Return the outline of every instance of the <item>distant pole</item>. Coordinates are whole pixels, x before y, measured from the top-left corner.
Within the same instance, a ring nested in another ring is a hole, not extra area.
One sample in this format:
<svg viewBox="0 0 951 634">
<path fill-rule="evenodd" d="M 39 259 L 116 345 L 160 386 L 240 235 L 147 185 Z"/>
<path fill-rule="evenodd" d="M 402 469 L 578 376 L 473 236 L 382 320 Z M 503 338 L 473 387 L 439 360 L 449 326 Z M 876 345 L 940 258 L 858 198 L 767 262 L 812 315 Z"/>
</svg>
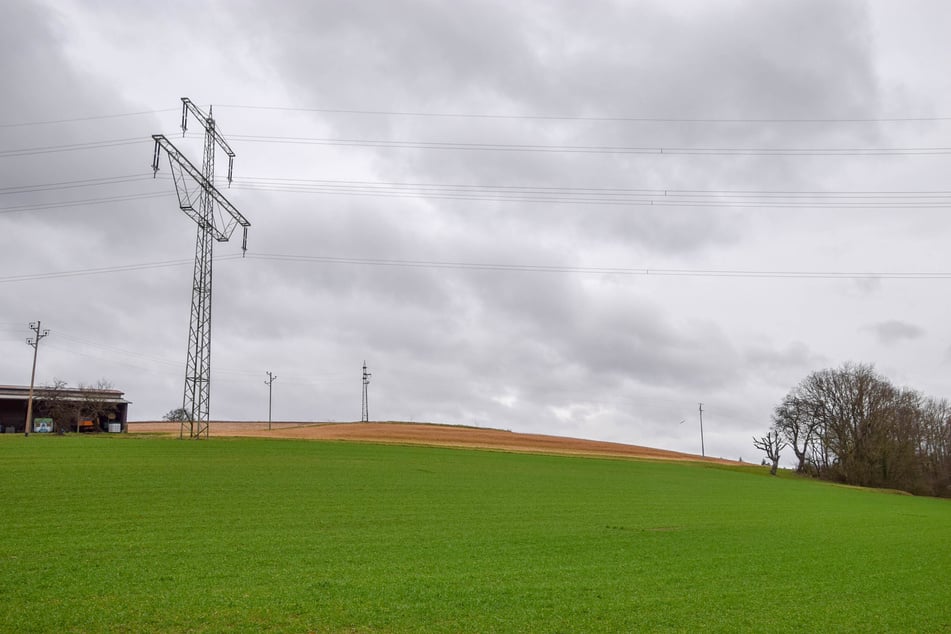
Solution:
<svg viewBox="0 0 951 634">
<path fill-rule="evenodd" d="M 701 443 L 702 456 L 705 457 L 704 437 L 703 432 L 703 421 L 702 417 L 703 411 L 703 403 L 699 403 L 699 419 L 700 423 Z"/>
<path fill-rule="evenodd" d="M 265 383 L 269 388 L 268 413 L 268 430 L 271 430 L 272 408 L 272 383 L 276 380 L 277 376 L 272 374 L 270 371 L 267 371 L 268 379 Z"/>
<path fill-rule="evenodd" d="M 363 370 L 362 381 L 363 385 L 362 394 L 362 411 L 361 418 L 362 422 L 368 422 L 369 418 L 368 411 L 368 388 L 369 380 L 372 375 L 367 370 L 366 360 L 363 364 Z"/>
<path fill-rule="evenodd" d="M 49 335 L 50 330 L 41 330 L 41 322 L 39 321 L 29 323 L 30 328 L 35 333 L 34 336 L 26 340 L 27 344 L 34 348 L 34 354 L 28 400 L 24 435 L 29 437 L 33 406 L 33 397 L 35 377 L 39 342 L 44 338 Z"/>
</svg>

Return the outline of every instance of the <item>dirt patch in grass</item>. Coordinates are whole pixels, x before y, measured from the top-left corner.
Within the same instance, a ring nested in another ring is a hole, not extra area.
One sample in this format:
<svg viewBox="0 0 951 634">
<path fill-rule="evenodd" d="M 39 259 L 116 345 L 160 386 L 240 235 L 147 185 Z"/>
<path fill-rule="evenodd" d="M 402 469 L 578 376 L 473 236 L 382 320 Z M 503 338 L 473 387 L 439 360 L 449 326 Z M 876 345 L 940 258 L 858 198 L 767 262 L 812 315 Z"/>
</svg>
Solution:
<svg viewBox="0 0 951 634">
<path fill-rule="evenodd" d="M 269 431 L 267 422 L 221 422 L 210 422 L 209 432 L 211 437 L 255 437 L 315 440 L 339 440 L 435 446 L 478 448 L 513 451 L 575 455 L 591 455 L 683 461 L 702 461 L 725 464 L 740 464 L 734 461 L 719 459 L 634 445 L 546 435 L 517 433 L 504 430 L 446 425 L 396 422 L 342 423 L 272 423 Z M 179 423 L 157 422 L 129 422 L 129 433 L 164 433 L 177 436 L 180 430 Z"/>
</svg>

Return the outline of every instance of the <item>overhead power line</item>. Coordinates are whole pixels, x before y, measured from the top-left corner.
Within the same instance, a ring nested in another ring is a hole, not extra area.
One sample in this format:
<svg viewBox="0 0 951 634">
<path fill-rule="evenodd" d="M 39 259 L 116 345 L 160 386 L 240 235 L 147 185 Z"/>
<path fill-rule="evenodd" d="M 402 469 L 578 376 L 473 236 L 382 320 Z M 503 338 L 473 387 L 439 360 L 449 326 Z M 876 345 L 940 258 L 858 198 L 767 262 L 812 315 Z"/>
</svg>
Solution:
<svg viewBox="0 0 951 634">
<path fill-rule="evenodd" d="M 822 279 L 839 279 L 942 280 L 951 279 L 951 272 L 868 272 L 741 269 L 677 269 L 657 267 L 606 267 L 486 262 L 474 262 L 346 257 L 267 253 L 248 253 L 246 259 L 252 260 L 313 264 L 374 266 L 431 269 L 445 269 L 562 274 L 687 277 Z M 191 264 L 191 259 L 135 263 L 115 266 L 7 276 L 0 277 L 0 283 L 55 279 L 180 266 Z M 244 257 L 238 254 L 214 257 L 215 261 L 235 260 Z"/>
<path fill-rule="evenodd" d="M 475 185 L 338 180 L 318 180 L 250 177 L 236 180 L 234 188 L 312 194 L 453 200 L 629 206 L 772 208 L 808 208 L 822 209 L 845 208 L 867 209 L 882 208 L 943 208 L 951 206 L 951 191 L 922 191 L 892 192 L 883 191 L 821 192 L 665 189 Z"/>
<path fill-rule="evenodd" d="M 43 203 L 36 203 L 4 207 L 0 207 L 0 214 L 5 214 L 29 211 L 35 211 L 80 206 L 101 204 L 146 199 L 171 197 L 171 193 L 154 192 L 146 193 L 134 194 L 78 200 Z"/>
<path fill-rule="evenodd" d="M 566 115 L 479 113 L 410 111 L 276 106 L 234 105 L 218 106 L 222 108 L 335 114 L 437 118 L 520 120 L 578 121 L 601 122 L 666 123 L 741 124 L 770 124 L 891 123 L 950 121 L 951 116 L 852 117 L 780 118 L 732 117 L 669 117 Z"/>
<path fill-rule="evenodd" d="M 542 265 L 505 263 L 463 262 L 342 257 L 281 254 L 252 254 L 247 255 L 249 259 L 307 263 L 360 265 L 413 268 L 532 272 L 543 273 L 645 276 L 708 277 L 830 279 L 951 279 L 951 273 L 892 273 L 870 272 L 819 271 L 735 270 L 723 269 L 681 269 L 638 267 L 589 267 L 562 265 Z"/>
<path fill-rule="evenodd" d="M 231 135 L 231 138 L 245 142 L 318 145 L 352 147 L 371 147 L 389 149 L 408 149 L 556 153 L 647 155 L 699 155 L 722 156 L 903 156 L 951 154 L 951 147 L 895 147 L 875 148 L 871 147 L 827 148 L 818 147 L 804 148 L 779 147 L 775 148 L 737 147 L 689 147 L 581 145 L 557 145 L 449 142 L 436 142 L 411 140 L 357 139 L 352 138 L 263 136 L 257 135 Z"/>
<path fill-rule="evenodd" d="M 930 209 L 951 207 L 951 191 L 942 190 L 896 191 L 842 191 L 722 190 L 494 185 L 490 184 L 479 185 L 376 181 L 246 177 L 235 180 L 234 189 L 305 194 L 407 199 L 449 200 L 544 204 L 570 204 L 592 206 L 786 209 Z M 0 188 L 0 196 L 53 191 L 153 180 L 146 175 L 128 175 Z M 78 200 L 39 202 L 0 207 L 0 214 L 34 211 L 171 196 L 171 194 L 152 191 Z"/>
<path fill-rule="evenodd" d="M 136 263 L 121 265 L 51 272 L 13 275 L 4 276 L 0 277 L 0 283 L 5 283 L 64 278 L 113 273 L 173 267 L 193 264 L 193 259 L 183 259 L 141 263 Z M 216 260 L 228 260 L 242 257 L 235 254 L 215 257 Z"/>
<path fill-rule="evenodd" d="M 455 151 L 482 151 L 623 155 L 754 156 L 926 156 L 951 154 L 951 147 L 937 146 L 895 147 L 813 147 L 805 148 L 783 147 L 691 147 L 521 144 L 424 141 L 322 137 L 297 137 L 250 135 L 231 135 L 231 138 L 251 143 L 270 143 L 354 147 L 371 147 L 385 149 L 413 149 Z M 49 146 L 0 150 L 0 158 L 6 158 L 115 147 L 144 142 L 139 138 L 128 138 Z"/>
<path fill-rule="evenodd" d="M 62 333 L 60 338 L 68 342 L 82 346 L 84 348 L 92 348 L 113 357 L 117 354 L 148 362 L 152 364 L 158 364 L 176 368 L 184 367 L 183 363 L 174 361 L 166 358 L 129 350 L 110 344 L 101 343 L 66 333 Z M 85 354 L 69 347 L 56 345 L 57 348 L 78 354 Z"/>
<path fill-rule="evenodd" d="M 934 115 L 930 116 L 911 115 L 872 117 L 662 117 L 623 115 L 588 115 L 521 113 L 506 114 L 499 113 L 445 112 L 399 110 L 281 106 L 230 104 L 217 107 L 232 109 L 374 116 L 503 120 L 577 121 L 588 122 L 722 124 L 864 124 L 938 122 L 951 120 L 951 116 Z M 0 128 L 10 128 L 74 123 L 160 114 L 175 111 L 174 108 L 126 112 L 33 121 L 25 121 L 0 123 Z"/>
<path fill-rule="evenodd" d="M 838 200 L 951 200 L 951 190 L 750 190 L 671 188 L 588 187 L 410 182 L 330 179 L 297 179 L 282 177 L 263 177 L 247 176 L 234 178 L 233 187 L 254 190 L 311 193 L 361 193 L 365 192 L 406 193 L 415 196 L 424 196 L 433 193 L 474 193 L 558 196 L 562 195 L 605 196 L 627 196 L 636 195 L 672 198 L 799 199 Z M 0 195 L 30 193 L 155 180 L 155 175 L 140 173 L 47 183 L 0 187 Z M 171 175 L 160 174 L 157 179 L 171 181 Z"/>
<path fill-rule="evenodd" d="M 186 363 L 160 356 L 117 346 L 58 331 L 56 340 L 43 344 L 48 347 L 75 355 L 97 359 L 107 359 L 111 364 L 122 363 L 142 368 L 164 367 L 177 370 L 184 369 Z M 350 378 L 347 374 L 333 373 L 306 375 L 301 374 L 282 378 L 283 383 L 298 385 L 307 385 L 350 382 Z M 260 371 L 246 369 L 224 368 L 217 366 L 214 371 L 216 377 L 234 384 L 248 384 L 253 377 L 256 381 Z M 125 362 L 119 359 L 126 357 Z"/>
<path fill-rule="evenodd" d="M 84 179 L 69 181 L 4 187 L 0 187 L 0 195 L 18 194 L 49 191 L 105 185 L 109 185 L 148 180 L 153 180 L 152 175 L 145 173 L 127 175 Z"/>
<path fill-rule="evenodd" d="M 67 118 L 48 120 L 20 122 L 0 123 L 0 128 L 8 128 L 34 126 L 83 122 L 98 120 L 129 117 L 156 114 L 169 112 L 177 109 L 164 109 L 162 110 L 154 110 L 109 114 L 95 115 L 83 117 Z"/>
<path fill-rule="evenodd" d="M 60 152 L 107 148 L 125 145 L 138 144 L 144 144 L 144 139 L 136 137 L 136 138 L 117 139 L 60 145 L 6 150 L 0 150 L 0 158 L 28 156 Z"/>
<path fill-rule="evenodd" d="M 729 195 L 741 197 L 848 197 L 951 196 L 951 190 L 752 190 L 664 188 L 596 187 L 524 186 L 518 185 L 432 183 L 415 182 L 319 179 L 295 179 L 279 177 L 252 177 L 234 178 L 235 187 L 239 184 L 274 184 L 290 190 L 298 186 L 304 187 L 315 186 L 358 186 L 421 190 L 432 189 L 493 190 L 524 192 L 586 192 L 631 193 L 655 195 Z"/>
</svg>

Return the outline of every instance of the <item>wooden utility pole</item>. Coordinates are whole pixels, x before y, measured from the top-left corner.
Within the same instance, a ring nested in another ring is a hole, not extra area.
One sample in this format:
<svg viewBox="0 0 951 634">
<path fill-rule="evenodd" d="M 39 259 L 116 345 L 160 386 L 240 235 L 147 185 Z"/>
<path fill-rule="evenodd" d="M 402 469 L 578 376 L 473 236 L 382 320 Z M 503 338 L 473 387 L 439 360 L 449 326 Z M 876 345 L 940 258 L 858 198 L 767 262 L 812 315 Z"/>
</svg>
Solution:
<svg viewBox="0 0 951 634">
<path fill-rule="evenodd" d="M 49 335 L 49 330 L 41 330 L 41 322 L 39 321 L 29 323 L 30 328 L 35 333 L 33 337 L 27 339 L 26 342 L 34 348 L 34 353 L 28 399 L 24 435 L 29 436 L 32 421 L 33 397 L 39 342 L 44 338 Z"/>
<path fill-rule="evenodd" d="M 703 432 L 703 421 L 702 417 L 703 411 L 703 403 L 699 403 L 699 416 L 701 439 L 701 446 L 702 456 L 705 457 L 704 437 Z"/>
<path fill-rule="evenodd" d="M 272 374 L 270 371 L 267 371 L 268 379 L 265 383 L 269 388 L 268 416 L 268 430 L 271 431 L 272 404 L 272 383 L 276 380 L 277 376 Z"/>
</svg>

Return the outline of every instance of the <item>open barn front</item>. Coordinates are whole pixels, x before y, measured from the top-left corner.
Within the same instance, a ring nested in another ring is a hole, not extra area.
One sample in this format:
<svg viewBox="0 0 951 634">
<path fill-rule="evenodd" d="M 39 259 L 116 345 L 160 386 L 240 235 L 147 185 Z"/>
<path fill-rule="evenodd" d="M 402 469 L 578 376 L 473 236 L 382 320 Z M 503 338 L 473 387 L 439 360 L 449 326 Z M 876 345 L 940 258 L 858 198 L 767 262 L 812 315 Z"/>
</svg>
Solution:
<svg viewBox="0 0 951 634">
<path fill-rule="evenodd" d="M 3 433 L 104 432 L 127 432 L 128 408 L 130 402 L 124 398 L 124 393 L 118 390 L 86 387 L 72 388 L 60 386 L 34 388 L 31 419 L 27 430 L 27 417 L 30 389 L 24 386 L 0 386 L 0 429 Z"/>
</svg>

